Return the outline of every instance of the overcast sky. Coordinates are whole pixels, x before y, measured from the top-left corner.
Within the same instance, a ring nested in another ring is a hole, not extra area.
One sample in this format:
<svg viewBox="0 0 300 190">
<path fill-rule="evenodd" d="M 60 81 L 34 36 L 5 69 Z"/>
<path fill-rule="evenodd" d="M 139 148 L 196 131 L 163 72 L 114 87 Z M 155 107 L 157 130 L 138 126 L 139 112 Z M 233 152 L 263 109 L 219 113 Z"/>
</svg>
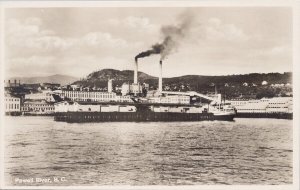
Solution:
<svg viewBox="0 0 300 190">
<path fill-rule="evenodd" d="M 191 19 L 190 26 L 171 53 L 163 62 L 163 77 L 171 77 L 191 74 L 204 75 L 223 75 L 232 74 L 281 72 L 292 71 L 292 13 L 290 8 L 277 7 L 277 8 L 258 7 L 231 8 L 203 7 L 199 8 L 39 8 L 5 9 L 5 64 L 7 77 L 28 76 L 45 76 L 55 74 L 65 74 L 78 77 L 84 77 L 94 71 L 109 68 L 124 70 L 133 70 L 134 57 L 139 53 L 148 49 L 154 44 L 163 41 L 161 30 L 163 26 L 170 25 L 177 26 L 187 12 Z M 158 76 L 158 64 L 160 56 L 156 55 L 139 59 L 139 70 L 155 76 Z"/>
</svg>

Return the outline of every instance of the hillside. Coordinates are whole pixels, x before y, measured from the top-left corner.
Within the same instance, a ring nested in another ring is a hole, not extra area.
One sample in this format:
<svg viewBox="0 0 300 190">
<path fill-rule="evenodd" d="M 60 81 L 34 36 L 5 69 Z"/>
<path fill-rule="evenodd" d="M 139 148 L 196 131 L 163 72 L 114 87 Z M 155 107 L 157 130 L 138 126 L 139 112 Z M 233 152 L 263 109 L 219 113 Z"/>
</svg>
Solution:
<svg viewBox="0 0 300 190">
<path fill-rule="evenodd" d="M 10 79 L 13 83 L 14 80 L 21 81 L 21 83 L 27 83 L 31 84 L 36 83 L 58 83 L 62 85 L 64 85 L 68 84 L 73 83 L 73 82 L 78 80 L 78 78 L 66 75 L 61 75 L 58 74 L 49 76 L 41 77 L 24 77 L 10 78 L 9 81 Z"/>
<path fill-rule="evenodd" d="M 254 73 L 242 75 L 211 76 L 195 75 L 188 75 L 177 77 L 167 78 L 163 78 L 164 85 L 181 84 L 188 84 L 195 87 L 198 86 L 206 86 L 212 83 L 222 86 L 226 84 L 238 85 L 245 82 L 251 84 L 253 83 L 259 85 L 262 81 L 266 81 L 270 84 L 292 83 L 292 73 L 288 72 L 283 74 L 277 73 L 268 73 L 266 74 Z M 111 69 L 102 69 L 104 70 L 97 71 L 90 74 L 84 79 L 73 83 L 85 86 L 96 86 L 103 87 L 107 85 L 108 79 L 113 79 L 115 84 L 122 82 L 133 82 L 133 70 L 125 70 L 123 71 Z M 157 86 L 157 77 L 152 76 L 142 72 L 138 72 L 138 79 L 140 83 L 146 82 L 153 86 Z"/>
<path fill-rule="evenodd" d="M 186 91 L 191 90 L 206 93 L 210 93 L 214 92 L 216 86 L 219 92 L 226 93 L 230 97 L 237 97 L 241 94 L 245 95 L 266 96 L 276 96 L 280 94 L 285 94 L 292 91 L 290 86 L 288 90 L 282 87 L 276 88 L 269 86 L 272 84 L 281 84 L 292 83 L 292 73 L 288 72 L 282 74 L 280 73 L 254 73 L 242 75 L 213 76 L 192 75 L 188 75 L 177 77 L 167 78 L 163 78 L 163 86 L 166 87 L 167 85 L 170 90 L 177 90 Z M 120 70 L 109 69 L 99 70 L 88 75 L 86 79 L 74 82 L 74 84 L 86 87 L 98 87 L 103 88 L 107 86 L 108 79 L 113 79 L 114 86 L 121 86 L 125 82 L 133 82 L 133 71 L 129 70 L 120 71 Z M 156 89 L 158 84 L 158 79 L 143 72 L 138 72 L 138 79 L 140 83 L 146 82 L 150 85 L 150 89 Z M 269 85 L 263 86 L 261 85 L 262 81 L 267 81 Z M 248 84 L 248 86 L 243 86 L 244 82 Z"/>
<path fill-rule="evenodd" d="M 286 73 L 282 74 L 278 73 L 269 73 L 265 74 L 265 73 L 261 74 L 257 73 L 252 73 L 250 74 L 238 75 L 216 76 L 210 76 L 192 75 L 188 75 L 179 77 L 167 78 L 166 77 L 165 82 L 170 83 L 188 83 L 192 85 L 192 86 L 199 85 L 209 85 L 212 83 L 217 84 L 222 86 L 226 84 L 238 85 L 247 82 L 245 83 L 251 84 L 253 83 L 257 85 L 261 84 L 262 81 L 266 81 L 270 84 L 292 83 L 292 73 Z"/>
<path fill-rule="evenodd" d="M 123 70 L 123 71 L 111 69 L 102 69 L 104 70 L 97 71 L 90 74 L 84 79 L 75 82 L 72 84 L 77 84 L 82 86 L 86 86 L 93 87 L 93 86 L 100 87 L 106 87 L 107 85 L 107 81 L 111 79 L 113 80 L 115 85 L 121 85 L 125 82 L 133 82 L 133 76 L 134 72 L 131 70 Z M 153 81 L 153 82 L 157 80 L 157 78 L 142 72 L 138 72 L 138 76 L 139 82 L 146 82 Z"/>
</svg>

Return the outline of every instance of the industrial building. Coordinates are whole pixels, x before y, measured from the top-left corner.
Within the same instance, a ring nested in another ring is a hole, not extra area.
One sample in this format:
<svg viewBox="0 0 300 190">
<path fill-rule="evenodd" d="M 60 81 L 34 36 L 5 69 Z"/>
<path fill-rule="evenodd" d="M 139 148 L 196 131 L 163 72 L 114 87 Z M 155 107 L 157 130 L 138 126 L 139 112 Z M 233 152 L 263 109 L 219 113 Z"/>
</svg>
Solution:
<svg viewBox="0 0 300 190">
<path fill-rule="evenodd" d="M 17 83 L 17 81 L 15 78 L 14 82 L 11 82 L 11 80 L 6 80 L 8 81 L 4 80 L 4 87 L 18 87 L 22 84 L 20 84 L 20 80 L 19 79 Z"/>
<path fill-rule="evenodd" d="M 73 101 L 81 101 L 100 102 L 107 102 L 114 101 L 116 98 L 116 93 L 112 92 L 108 92 L 90 91 L 76 91 L 62 90 L 62 96 Z"/>
<path fill-rule="evenodd" d="M 122 85 L 122 89 L 121 92 L 123 96 L 131 94 L 135 94 L 136 95 L 142 93 L 142 88 L 143 90 L 142 84 L 141 86 L 138 82 L 137 84 L 135 83 L 131 84 L 127 83 L 123 83 Z"/>
</svg>

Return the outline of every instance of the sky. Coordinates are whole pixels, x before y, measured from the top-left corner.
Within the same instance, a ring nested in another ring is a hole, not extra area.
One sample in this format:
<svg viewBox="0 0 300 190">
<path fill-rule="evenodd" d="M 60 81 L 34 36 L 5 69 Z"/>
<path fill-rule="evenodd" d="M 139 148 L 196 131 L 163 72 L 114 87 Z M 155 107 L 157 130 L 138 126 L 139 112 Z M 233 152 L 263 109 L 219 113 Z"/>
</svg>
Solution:
<svg viewBox="0 0 300 190">
<path fill-rule="evenodd" d="M 186 75 L 221 75 L 254 73 L 287 72 L 292 71 L 292 43 L 293 39 L 292 26 L 292 9 L 287 7 L 195 7 L 191 8 L 179 7 L 168 8 L 164 7 L 137 7 L 133 8 L 127 7 L 106 7 L 85 8 L 80 7 L 76 8 L 5 8 L 5 26 L 4 30 L 5 42 L 5 71 L 6 77 L 22 77 L 45 76 L 57 74 L 63 74 L 82 78 L 95 71 L 108 68 L 123 70 L 134 70 L 134 57 L 141 52 L 150 49 L 154 44 L 163 42 L 165 35 L 163 28 L 170 26 L 179 26 L 188 19 L 189 24 L 172 49 L 163 61 L 163 77 L 170 77 Z M 139 59 L 139 71 L 158 77 L 160 54 Z"/>
</svg>

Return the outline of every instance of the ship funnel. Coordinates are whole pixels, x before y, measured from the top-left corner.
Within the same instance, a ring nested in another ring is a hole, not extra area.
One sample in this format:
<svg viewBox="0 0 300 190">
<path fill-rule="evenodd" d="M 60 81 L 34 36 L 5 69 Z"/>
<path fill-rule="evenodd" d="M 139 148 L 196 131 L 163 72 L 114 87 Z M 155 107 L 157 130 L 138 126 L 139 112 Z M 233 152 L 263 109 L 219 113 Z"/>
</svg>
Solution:
<svg viewBox="0 0 300 190">
<path fill-rule="evenodd" d="M 159 81 L 158 88 L 159 92 L 162 92 L 162 60 L 160 60 L 159 65 Z"/>
</svg>

